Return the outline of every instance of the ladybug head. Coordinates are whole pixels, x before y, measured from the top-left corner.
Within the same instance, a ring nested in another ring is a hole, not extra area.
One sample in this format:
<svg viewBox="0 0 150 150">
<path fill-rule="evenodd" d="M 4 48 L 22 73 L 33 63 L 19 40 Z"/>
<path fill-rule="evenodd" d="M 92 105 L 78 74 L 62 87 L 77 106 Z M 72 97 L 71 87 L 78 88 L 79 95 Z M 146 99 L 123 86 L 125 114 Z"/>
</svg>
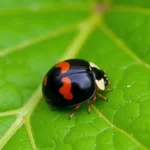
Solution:
<svg viewBox="0 0 150 150">
<path fill-rule="evenodd" d="M 93 63 L 90 62 L 90 66 L 93 73 L 96 85 L 100 90 L 104 90 L 106 88 L 104 87 L 108 85 L 108 79 L 104 71 L 102 70 L 97 66 Z"/>
</svg>

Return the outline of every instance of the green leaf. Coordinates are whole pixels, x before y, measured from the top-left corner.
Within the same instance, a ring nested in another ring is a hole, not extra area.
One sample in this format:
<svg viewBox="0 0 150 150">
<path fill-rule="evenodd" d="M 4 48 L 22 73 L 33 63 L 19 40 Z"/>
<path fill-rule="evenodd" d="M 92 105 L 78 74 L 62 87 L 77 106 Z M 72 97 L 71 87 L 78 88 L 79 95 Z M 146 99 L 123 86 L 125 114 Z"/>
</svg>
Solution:
<svg viewBox="0 0 150 150">
<path fill-rule="evenodd" d="M 21 149 L 24 150 L 70 150 L 75 149 L 80 150 L 84 149 L 91 150 L 143 150 L 150 149 L 150 97 L 149 93 L 150 89 L 150 55 L 149 51 L 150 45 L 150 2 L 147 0 L 129 0 L 115 0 L 112 2 L 107 0 L 102 3 L 93 0 L 77 0 L 71 1 L 67 0 L 63 1 L 33 0 L 22 1 L 16 0 L 9 0 L 0 2 L 0 72 L 0 149 L 4 150 L 8 150 L 12 149 L 17 150 Z M 108 79 L 113 82 L 110 86 L 114 91 L 103 94 L 108 98 L 108 102 L 102 100 L 98 97 L 96 102 L 92 107 L 91 114 L 87 114 L 87 104 L 84 103 L 72 119 L 68 121 L 68 116 L 72 113 L 73 109 L 59 110 L 52 111 L 45 101 L 41 91 L 41 83 L 46 72 L 58 61 L 70 58 L 82 58 L 95 63 L 103 69 L 108 71 Z"/>
</svg>

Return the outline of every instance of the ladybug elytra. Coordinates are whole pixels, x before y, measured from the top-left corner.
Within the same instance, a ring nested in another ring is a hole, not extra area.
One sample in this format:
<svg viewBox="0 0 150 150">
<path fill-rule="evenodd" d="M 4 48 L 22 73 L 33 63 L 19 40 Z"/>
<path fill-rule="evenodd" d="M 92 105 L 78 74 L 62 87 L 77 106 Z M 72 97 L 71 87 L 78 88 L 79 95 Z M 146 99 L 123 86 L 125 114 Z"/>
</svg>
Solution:
<svg viewBox="0 0 150 150">
<path fill-rule="evenodd" d="M 105 89 L 106 86 L 110 84 L 110 82 L 108 82 L 108 79 L 104 71 L 99 68 L 98 66 L 91 62 L 85 61 L 87 60 L 77 59 L 70 59 L 59 62 L 50 69 L 45 76 L 43 81 L 42 90 L 44 96 L 47 102 L 48 103 L 55 108 L 75 107 L 73 112 L 72 113 L 69 117 L 70 120 L 72 117 L 79 108 L 81 104 L 91 99 L 93 100 L 88 104 L 88 113 L 90 113 L 90 109 L 91 105 L 95 103 L 96 99 L 96 95 L 97 96 L 105 100 L 107 100 L 108 99 L 101 94 L 97 92 L 98 90 L 106 92 L 112 90 L 110 89 Z"/>
</svg>

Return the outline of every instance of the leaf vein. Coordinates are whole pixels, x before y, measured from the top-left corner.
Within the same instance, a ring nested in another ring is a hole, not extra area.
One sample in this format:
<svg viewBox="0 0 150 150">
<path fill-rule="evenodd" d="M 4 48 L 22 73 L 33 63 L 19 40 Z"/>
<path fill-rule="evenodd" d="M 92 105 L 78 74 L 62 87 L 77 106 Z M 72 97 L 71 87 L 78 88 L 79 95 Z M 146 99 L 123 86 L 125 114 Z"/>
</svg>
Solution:
<svg viewBox="0 0 150 150">
<path fill-rule="evenodd" d="M 11 111 L 1 112 L 0 113 L 0 117 L 10 116 L 15 115 L 17 115 L 18 110 L 9 110 Z"/>
<path fill-rule="evenodd" d="M 95 110 L 99 117 L 103 119 L 112 129 L 117 131 L 123 134 L 128 137 L 131 141 L 135 143 L 137 147 L 142 149 L 145 150 L 149 150 L 147 148 L 138 141 L 132 136 L 130 134 L 123 130 L 119 128 L 109 121 L 94 105 L 91 107 Z"/>
<path fill-rule="evenodd" d="M 108 11 L 110 12 L 114 11 L 121 12 L 129 12 L 138 13 L 145 14 L 149 15 L 150 13 L 150 9 L 146 8 L 139 7 L 135 6 L 127 5 L 113 5 L 113 7 Z"/>
<path fill-rule="evenodd" d="M 25 124 L 27 131 L 30 142 L 33 150 L 37 150 L 37 147 L 35 143 L 33 135 L 31 126 L 30 121 L 30 119 L 29 118 L 25 118 L 24 123 L 25 121 L 24 125 Z"/>
<path fill-rule="evenodd" d="M 0 57 L 3 57 L 13 52 L 23 50 L 23 49 L 32 45 L 37 44 L 44 41 L 50 39 L 48 38 L 56 37 L 66 32 L 68 32 L 77 28 L 78 27 L 78 23 L 67 27 L 66 27 L 56 30 L 58 31 L 49 32 L 48 34 L 40 36 L 41 37 L 31 39 L 31 40 L 26 41 L 19 44 L 13 47 L 4 49 L 0 51 Z"/>
<path fill-rule="evenodd" d="M 112 32 L 110 28 L 108 28 L 104 23 L 101 27 L 100 25 L 100 29 L 105 33 L 106 33 L 107 36 L 115 42 L 118 47 L 120 47 L 121 51 L 122 50 L 135 61 L 139 64 L 144 66 L 145 68 L 150 69 L 150 65 L 149 64 L 145 62 L 136 55 L 123 41 Z"/>
<path fill-rule="evenodd" d="M 3 147 L 14 134 L 23 124 L 22 118 L 18 116 L 17 118 L 11 126 L 7 131 L 2 137 L 0 140 L 0 149 L 4 148 Z"/>
<path fill-rule="evenodd" d="M 8 9 L 3 10 L 5 9 L 0 9 L 0 14 L 4 16 L 5 15 L 19 14 L 18 13 L 18 12 L 22 14 L 29 13 L 36 13 L 49 12 L 64 11 L 62 10 L 67 11 L 83 11 L 81 12 L 89 11 L 90 7 L 91 9 L 90 5 L 86 5 L 88 6 L 86 8 L 85 5 L 66 5 L 68 6 L 64 5 L 56 5 L 56 7 L 48 5 L 45 6 L 31 7 L 14 8 Z"/>
</svg>

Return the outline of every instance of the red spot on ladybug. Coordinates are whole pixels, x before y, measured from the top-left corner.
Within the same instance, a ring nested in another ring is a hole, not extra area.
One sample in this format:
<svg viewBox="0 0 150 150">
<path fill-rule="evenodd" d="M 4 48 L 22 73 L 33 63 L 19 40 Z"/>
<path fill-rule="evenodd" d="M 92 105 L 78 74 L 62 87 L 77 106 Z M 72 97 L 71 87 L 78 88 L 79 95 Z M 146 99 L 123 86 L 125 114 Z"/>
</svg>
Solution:
<svg viewBox="0 0 150 150">
<path fill-rule="evenodd" d="M 71 81 L 68 77 L 63 77 L 65 78 L 62 78 L 63 85 L 59 90 L 59 91 L 63 96 L 64 98 L 68 100 L 72 100 L 73 98 L 73 96 L 71 92 L 71 84 L 72 86 Z"/>
<path fill-rule="evenodd" d="M 61 73 L 64 73 L 68 71 L 70 67 L 70 64 L 67 62 L 64 61 L 59 63 L 56 65 L 56 68 L 60 67 L 61 69 Z"/>
<path fill-rule="evenodd" d="M 44 84 L 46 87 L 47 83 L 47 76 L 45 76 L 44 80 Z"/>
</svg>

